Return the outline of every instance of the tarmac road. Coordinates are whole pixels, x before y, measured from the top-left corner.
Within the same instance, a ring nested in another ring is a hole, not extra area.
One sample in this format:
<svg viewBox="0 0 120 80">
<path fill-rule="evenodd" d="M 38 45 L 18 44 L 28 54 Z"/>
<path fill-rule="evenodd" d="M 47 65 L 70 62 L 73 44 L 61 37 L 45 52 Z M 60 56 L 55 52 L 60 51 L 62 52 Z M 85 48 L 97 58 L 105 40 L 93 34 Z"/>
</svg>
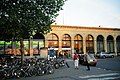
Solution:
<svg viewBox="0 0 120 80">
<path fill-rule="evenodd" d="M 103 69 L 114 71 L 120 72 L 120 56 L 112 58 L 101 59 L 98 59 L 98 63 L 96 67 Z"/>
<path fill-rule="evenodd" d="M 23 78 L 17 79 L 9 79 L 12 80 L 120 80 L 120 73 L 115 71 L 108 70 L 97 67 L 89 67 L 92 69 L 89 71 L 86 70 L 86 66 L 80 65 L 78 70 L 76 69 L 74 69 L 74 65 L 72 59 L 68 59 L 67 61 L 70 67 L 71 68 L 67 68 L 66 66 L 55 70 L 54 74 L 45 75 L 41 76 L 36 76 Z"/>
</svg>

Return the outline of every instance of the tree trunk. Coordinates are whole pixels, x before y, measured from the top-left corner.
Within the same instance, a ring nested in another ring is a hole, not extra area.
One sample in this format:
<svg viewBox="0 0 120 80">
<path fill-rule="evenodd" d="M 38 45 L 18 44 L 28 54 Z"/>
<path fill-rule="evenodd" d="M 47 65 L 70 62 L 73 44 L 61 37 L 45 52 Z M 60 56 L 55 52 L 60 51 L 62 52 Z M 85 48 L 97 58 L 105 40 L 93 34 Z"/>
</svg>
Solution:
<svg viewBox="0 0 120 80">
<path fill-rule="evenodd" d="M 6 41 L 4 41 L 4 55 L 5 53 L 6 45 Z"/>
<path fill-rule="evenodd" d="M 24 61 L 23 62 L 24 54 L 24 46 L 23 39 L 21 39 L 20 42 L 20 46 L 21 58 L 21 65 L 23 65 Z"/>
</svg>

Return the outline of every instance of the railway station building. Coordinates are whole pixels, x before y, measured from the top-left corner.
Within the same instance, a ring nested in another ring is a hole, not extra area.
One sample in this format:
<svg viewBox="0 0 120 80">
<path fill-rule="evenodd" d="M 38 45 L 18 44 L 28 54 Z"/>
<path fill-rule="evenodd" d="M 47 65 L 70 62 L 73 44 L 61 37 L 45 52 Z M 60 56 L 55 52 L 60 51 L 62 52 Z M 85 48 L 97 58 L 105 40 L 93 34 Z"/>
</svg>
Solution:
<svg viewBox="0 0 120 80">
<path fill-rule="evenodd" d="M 40 33 L 36 33 L 31 39 L 25 39 L 24 42 L 25 47 L 26 51 L 26 55 L 31 55 L 31 56 L 35 54 L 39 54 L 39 51 L 37 51 L 43 47 L 45 47 L 49 49 L 50 47 L 54 48 L 54 49 L 57 53 L 58 56 L 60 52 L 63 52 L 70 56 L 75 52 L 82 54 L 84 54 L 88 52 L 92 52 L 92 53 L 96 54 L 102 51 L 113 53 L 116 55 L 120 55 L 120 29 L 118 28 L 113 28 L 97 27 L 93 27 L 75 26 L 57 25 L 51 25 L 51 29 L 50 33 L 48 33 L 44 35 Z M 19 43 L 17 47 L 16 48 L 16 44 L 13 44 L 12 47 L 16 49 L 12 53 L 14 52 L 15 55 L 20 54 L 19 51 L 15 51 L 19 48 Z M 9 42 L 8 44 L 10 44 Z M 8 53 L 10 53 L 9 51 Z"/>
</svg>

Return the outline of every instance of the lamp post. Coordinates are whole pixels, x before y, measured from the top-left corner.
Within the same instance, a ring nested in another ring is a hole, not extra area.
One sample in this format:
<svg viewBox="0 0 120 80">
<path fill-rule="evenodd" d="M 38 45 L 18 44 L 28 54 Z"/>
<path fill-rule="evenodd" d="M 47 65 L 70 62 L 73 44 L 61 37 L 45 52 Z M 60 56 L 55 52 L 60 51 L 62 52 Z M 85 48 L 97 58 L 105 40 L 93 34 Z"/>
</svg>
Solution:
<svg viewBox="0 0 120 80">
<path fill-rule="evenodd" d="M 38 55 L 39 53 L 39 40 L 38 42 Z"/>
</svg>

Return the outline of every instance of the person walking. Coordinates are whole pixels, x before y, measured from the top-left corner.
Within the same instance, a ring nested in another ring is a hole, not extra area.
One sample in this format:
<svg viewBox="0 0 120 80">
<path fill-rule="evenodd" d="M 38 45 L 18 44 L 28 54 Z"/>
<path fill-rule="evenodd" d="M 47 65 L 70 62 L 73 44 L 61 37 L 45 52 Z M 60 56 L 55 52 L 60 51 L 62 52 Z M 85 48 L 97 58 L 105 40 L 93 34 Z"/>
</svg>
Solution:
<svg viewBox="0 0 120 80">
<path fill-rule="evenodd" d="M 88 61 L 88 54 L 85 54 L 84 57 L 84 61 L 86 64 L 88 72 L 90 69 L 90 67 Z"/>
<path fill-rule="evenodd" d="M 75 52 L 73 57 L 75 69 L 78 69 L 79 65 L 78 67 L 79 63 L 79 57 L 77 53 L 76 54 Z"/>
<path fill-rule="evenodd" d="M 62 51 L 63 59 L 65 64 L 67 68 L 71 68 L 70 67 L 66 60 L 65 52 Z"/>
</svg>

